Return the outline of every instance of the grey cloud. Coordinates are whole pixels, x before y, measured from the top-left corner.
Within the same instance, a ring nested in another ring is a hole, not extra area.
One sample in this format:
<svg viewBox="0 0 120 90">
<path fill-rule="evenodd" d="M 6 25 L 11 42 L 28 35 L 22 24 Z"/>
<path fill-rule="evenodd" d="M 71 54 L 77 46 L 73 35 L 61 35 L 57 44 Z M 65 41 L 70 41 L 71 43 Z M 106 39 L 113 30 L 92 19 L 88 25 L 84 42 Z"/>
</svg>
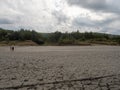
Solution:
<svg viewBox="0 0 120 90">
<path fill-rule="evenodd" d="M 120 0 L 67 0 L 68 4 L 71 5 L 75 5 L 85 8 L 93 10 L 97 12 L 97 11 L 104 12 L 116 13 L 120 13 L 120 7 L 118 3 L 120 3 Z"/>
<path fill-rule="evenodd" d="M 57 20 L 58 24 L 66 23 L 68 19 L 69 21 L 69 18 L 61 11 L 53 11 L 52 14 Z"/>
<path fill-rule="evenodd" d="M 96 29 L 102 29 L 97 31 L 100 31 L 98 32 L 109 33 L 116 34 L 120 34 L 120 29 L 117 29 L 120 27 L 113 27 L 115 26 L 111 27 L 112 24 L 110 23 L 113 23 L 120 19 L 120 17 L 111 18 L 113 17 L 104 20 L 98 21 L 93 21 L 89 19 L 85 18 L 77 17 L 72 21 L 72 26 L 77 28 L 78 29 L 85 28 L 86 26 L 87 29 L 93 29 L 91 28 Z M 87 30 L 89 31 L 91 30 Z"/>
<path fill-rule="evenodd" d="M 72 21 L 72 25 L 75 26 L 94 26 L 94 23 L 90 20 L 86 18 L 77 17 Z"/>
<path fill-rule="evenodd" d="M 0 18 L 0 24 L 11 24 L 14 23 L 10 20 L 5 18 Z"/>
</svg>

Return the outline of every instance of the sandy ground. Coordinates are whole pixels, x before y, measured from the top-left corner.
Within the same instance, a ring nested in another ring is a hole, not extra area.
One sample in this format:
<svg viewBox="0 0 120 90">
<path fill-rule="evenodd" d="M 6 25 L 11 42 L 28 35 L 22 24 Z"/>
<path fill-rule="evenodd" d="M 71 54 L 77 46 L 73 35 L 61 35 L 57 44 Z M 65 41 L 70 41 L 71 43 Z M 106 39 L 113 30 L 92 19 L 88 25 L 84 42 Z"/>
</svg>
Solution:
<svg viewBox="0 0 120 90">
<path fill-rule="evenodd" d="M 9 47 L 0 47 L 0 90 L 120 90 L 120 47 L 118 46 L 66 46 L 41 46 L 37 47 L 15 47 L 15 51 L 13 52 L 9 50 Z"/>
</svg>

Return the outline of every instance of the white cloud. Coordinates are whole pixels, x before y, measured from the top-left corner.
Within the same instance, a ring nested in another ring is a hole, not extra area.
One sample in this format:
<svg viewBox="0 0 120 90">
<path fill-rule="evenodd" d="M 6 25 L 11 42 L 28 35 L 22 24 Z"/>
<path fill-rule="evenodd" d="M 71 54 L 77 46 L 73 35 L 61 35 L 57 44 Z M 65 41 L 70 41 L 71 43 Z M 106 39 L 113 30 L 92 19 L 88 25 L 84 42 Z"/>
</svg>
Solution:
<svg viewBox="0 0 120 90">
<path fill-rule="evenodd" d="M 109 30 L 104 30 L 109 28 L 110 29 L 110 33 L 116 33 L 117 31 L 119 35 L 120 34 L 119 29 L 120 21 L 117 19 L 120 18 L 119 13 L 120 13 L 119 0 L 106 0 L 102 1 L 96 0 L 84 0 L 86 1 L 78 0 L 0 0 L 0 7 L 1 5 L 0 12 L 0 27 L 8 29 L 12 29 L 16 30 L 22 28 L 29 29 L 33 29 L 40 32 L 52 32 L 57 30 L 65 32 L 66 31 L 73 31 L 81 27 L 83 28 L 79 30 L 82 31 L 96 31 L 101 32 L 105 31 L 109 32 Z M 96 29 L 96 27 L 100 27 L 102 29 Z M 113 3 L 114 1 L 114 5 Z M 113 28 L 113 32 L 112 31 Z"/>
</svg>

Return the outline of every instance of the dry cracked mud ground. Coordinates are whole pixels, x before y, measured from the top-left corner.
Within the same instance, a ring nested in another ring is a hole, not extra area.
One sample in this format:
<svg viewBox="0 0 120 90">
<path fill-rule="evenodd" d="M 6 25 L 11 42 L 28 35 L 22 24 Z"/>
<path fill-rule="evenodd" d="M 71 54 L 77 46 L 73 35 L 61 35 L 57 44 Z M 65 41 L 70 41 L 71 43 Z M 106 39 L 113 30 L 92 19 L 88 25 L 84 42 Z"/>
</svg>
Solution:
<svg viewBox="0 0 120 90">
<path fill-rule="evenodd" d="M 15 51 L 11 52 L 8 47 L 0 47 L 0 90 L 120 90 L 120 47 L 118 46 L 66 46 L 40 46 L 38 47 L 15 47 Z"/>
</svg>

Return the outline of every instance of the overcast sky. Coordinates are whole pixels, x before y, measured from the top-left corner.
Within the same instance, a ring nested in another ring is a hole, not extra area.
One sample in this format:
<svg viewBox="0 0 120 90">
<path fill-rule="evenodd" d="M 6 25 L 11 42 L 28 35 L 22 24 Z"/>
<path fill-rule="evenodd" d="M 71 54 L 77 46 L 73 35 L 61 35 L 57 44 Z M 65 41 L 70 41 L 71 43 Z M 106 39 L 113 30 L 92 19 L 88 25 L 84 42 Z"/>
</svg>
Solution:
<svg viewBox="0 0 120 90">
<path fill-rule="evenodd" d="M 10 29 L 17 30 L 21 28 L 28 29 L 33 29 L 39 32 L 49 32 L 60 31 L 64 32 L 68 31 L 69 32 L 79 30 L 80 32 L 89 31 L 100 32 L 114 34 L 119 34 L 120 36 L 120 0 L 0 0 L 0 27 L 7 29 Z"/>
</svg>

